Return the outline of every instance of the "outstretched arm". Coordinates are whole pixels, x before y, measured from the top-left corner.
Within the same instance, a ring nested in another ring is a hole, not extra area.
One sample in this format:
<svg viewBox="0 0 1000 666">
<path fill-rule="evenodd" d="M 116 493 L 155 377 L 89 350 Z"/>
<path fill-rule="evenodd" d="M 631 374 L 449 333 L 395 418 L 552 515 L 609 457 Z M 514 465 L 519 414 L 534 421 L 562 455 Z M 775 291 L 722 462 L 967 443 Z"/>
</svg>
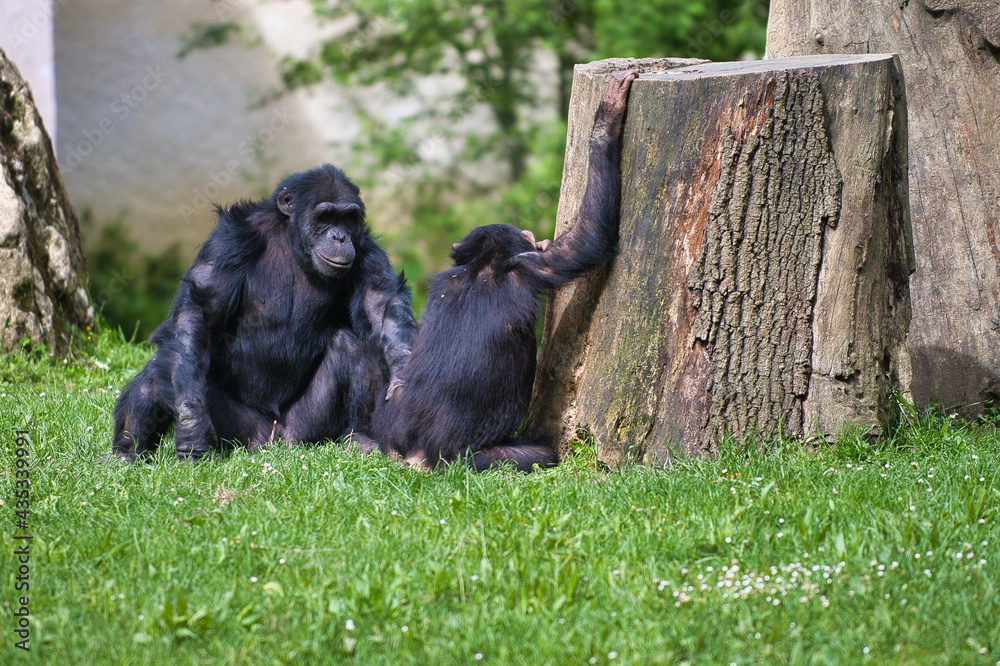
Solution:
<svg viewBox="0 0 1000 666">
<path fill-rule="evenodd" d="M 597 110 L 591 136 L 587 186 L 576 222 L 572 228 L 545 247 L 543 242 L 538 244 L 538 250 L 519 255 L 520 264 L 539 282 L 541 289 L 556 287 L 613 258 L 617 250 L 621 181 L 620 164 L 621 134 L 631 83 L 639 76 L 633 71 L 615 73 L 611 76 Z"/>
<path fill-rule="evenodd" d="M 390 383 L 385 398 L 389 399 L 400 384 L 400 371 L 408 360 L 416 329 L 416 323 L 412 313 L 410 291 L 402 274 L 397 276 L 393 271 L 387 257 L 381 251 L 373 251 L 373 263 L 368 274 L 370 278 L 363 289 L 362 302 L 366 318 L 370 322 L 373 338 L 382 350 L 390 373 Z"/>
</svg>

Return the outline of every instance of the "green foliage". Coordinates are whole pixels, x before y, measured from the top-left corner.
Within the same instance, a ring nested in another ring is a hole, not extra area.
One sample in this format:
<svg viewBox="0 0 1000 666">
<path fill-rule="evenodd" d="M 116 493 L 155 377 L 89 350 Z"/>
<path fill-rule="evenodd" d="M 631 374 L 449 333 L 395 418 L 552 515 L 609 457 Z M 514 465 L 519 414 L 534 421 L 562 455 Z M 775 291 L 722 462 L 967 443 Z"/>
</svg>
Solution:
<svg viewBox="0 0 1000 666">
<path fill-rule="evenodd" d="M 655 2 L 634 3 L 625 11 L 617 0 L 593 0 L 593 46 L 590 54 L 595 58 L 616 57 L 656 57 L 703 58 L 716 61 L 736 60 L 750 54 L 758 58 L 763 55 L 768 5 L 767 0 L 659 0 Z"/>
<path fill-rule="evenodd" d="M 90 272 L 89 294 L 106 323 L 140 340 L 145 340 L 166 317 L 169 307 L 186 267 L 178 244 L 171 245 L 161 254 L 144 253 L 131 235 L 123 218 L 116 218 L 105 223 L 96 233 L 96 240 L 90 235 L 87 255 Z M 83 214 L 82 226 L 87 229 L 95 226 L 88 211 Z"/>
<path fill-rule="evenodd" d="M 546 37 L 552 37 L 554 28 L 538 3 L 521 0 L 474 4 L 427 0 L 408 2 L 390 2 L 383 0 L 346 0 L 320 10 L 330 18 L 353 17 L 357 22 L 353 29 L 322 44 L 317 61 L 338 82 L 353 85 L 387 84 L 399 96 L 413 96 L 416 78 L 448 73 L 459 75 L 465 83 L 443 110 L 431 109 L 420 112 L 423 117 L 452 123 L 483 107 L 488 108 L 498 136 L 496 147 L 507 163 L 511 181 L 523 176 L 527 154 L 525 133 L 534 121 L 527 112 L 546 94 L 530 78 L 535 69 L 534 56 Z M 302 64 L 285 62 L 284 80 L 303 85 L 311 84 L 314 80 L 296 81 L 291 68 Z"/>
<path fill-rule="evenodd" d="M 627 9 L 610 0 L 505 0 L 487 3 L 456 3 L 443 0 L 396 1 L 386 0 L 345 0 L 332 4 L 318 2 L 318 12 L 330 18 L 354 18 L 356 27 L 324 43 L 314 61 L 284 60 L 284 79 L 290 87 L 315 84 L 319 78 L 317 65 L 342 84 L 361 85 L 386 84 L 400 96 L 413 96 L 415 78 L 447 73 L 459 75 L 465 84 L 453 97 L 443 115 L 452 123 L 481 107 L 488 108 L 497 131 L 496 148 L 508 163 L 510 179 L 517 182 L 524 174 L 528 152 L 525 136 L 539 120 L 537 110 L 555 106 L 565 120 L 573 63 L 604 57 L 644 57 L 665 55 L 735 60 L 747 52 L 759 54 L 763 51 L 767 1 L 713 1 L 661 0 L 630 5 Z M 557 94 L 537 82 L 538 54 L 548 52 L 557 57 Z"/>
<path fill-rule="evenodd" d="M 931 409 L 874 448 L 855 432 L 810 453 L 793 440 L 726 442 L 719 460 L 680 460 L 667 469 L 602 469 L 589 442 L 559 468 L 526 476 L 502 470 L 478 476 L 458 466 L 432 475 L 405 469 L 378 455 L 362 456 L 335 445 L 236 452 L 219 462 L 177 463 L 170 437 L 152 463 L 133 467 L 96 462 L 109 450 L 115 392 L 140 369 L 153 350 L 108 333 L 77 339 L 67 361 L 12 356 L 17 381 L 0 385 L 0 469 L 13 470 L 16 430 L 28 431 L 31 481 L 31 653 L 16 650 L 11 630 L 0 633 L 2 663 L 298 663 L 462 663 L 480 661 L 498 663 L 922 663 L 993 664 L 1000 656 L 1000 437 L 994 420 L 973 425 Z M 0 534 L 0 570 L 13 591 L 16 542 L 13 527 Z M 13 475 L 0 475 L 0 497 L 6 510 L 14 497 Z M 13 627 L 14 597 L 0 608 L 0 623 Z"/>
<path fill-rule="evenodd" d="M 229 43 L 232 38 L 243 34 L 243 28 L 239 23 L 231 22 L 209 23 L 199 22 L 191 25 L 188 32 L 180 38 L 182 47 L 176 55 L 178 60 L 184 59 L 193 51 L 217 47 Z"/>
<path fill-rule="evenodd" d="M 400 188 L 398 194 L 403 205 L 412 215 L 413 223 L 384 234 L 381 240 L 394 259 L 404 269 L 413 288 L 414 310 L 418 315 L 423 311 L 428 290 L 427 276 L 450 266 L 449 253 L 452 245 L 477 226 L 504 223 L 530 230 L 539 238 L 551 238 L 555 228 L 555 216 L 561 180 L 562 154 L 565 149 L 565 126 L 558 126 L 548 133 L 537 133 L 529 149 L 539 157 L 528 162 L 525 176 L 514 183 L 478 187 L 467 185 L 465 191 L 456 191 L 455 181 L 444 181 L 430 173 L 424 173 L 410 187 Z M 379 221 L 374 220 L 375 229 L 381 228 Z"/>
<path fill-rule="evenodd" d="M 670 56 L 729 60 L 763 52 L 767 0 L 658 0 L 624 6 L 610 0 L 502 0 L 486 3 L 458 3 L 441 0 L 342 0 L 335 2 L 315 1 L 316 14 L 346 27 L 305 59 L 283 58 L 280 62 L 282 80 L 287 90 L 314 85 L 328 77 L 339 83 L 357 113 L 361 131 L 352 144 L 355 157 L 350 173 L 367 188 L 389 182 L 390 196 L 409 219 L 403 228 L 374 219 L 397 263 L 401 263 L 414 284 L 416 311 L 422 311 L 426 276 L 445 268 L 450 247 L 475 225 L 507 221 L 547 238 L 551 234 L 560 183 L 573 64 L 600 58 Z M 210 47 L 247 33 L 227 23 L 194 25 L 185 40 L 185 49 Z M 415 111 L 402 119 L 387 121 L 371 105 L 370 87 L 398 98 Z M 541 62 L 555 60 L 555 80 L 546 80 Z M 423 92 L 427 80 L 443 82 L 436 97 Z M 440 163 L 442 153 L 451 155 L 451 162 Z"/>
</svg>

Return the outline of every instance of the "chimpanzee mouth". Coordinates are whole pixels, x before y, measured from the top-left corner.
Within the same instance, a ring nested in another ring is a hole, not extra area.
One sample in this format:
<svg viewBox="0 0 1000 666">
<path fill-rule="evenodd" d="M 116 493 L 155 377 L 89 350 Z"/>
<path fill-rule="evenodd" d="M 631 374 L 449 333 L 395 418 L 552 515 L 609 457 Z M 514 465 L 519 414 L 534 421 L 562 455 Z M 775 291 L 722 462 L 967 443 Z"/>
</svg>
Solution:
<svg viewBox="0 0 1000 666">
<path fill-rule="evenodd" d="M 353 258 L 345 261 L 328 257 L 318 250 L 315 252 L 320 259 L 332 267 L 339 270 L 347 270 L 353 265 Z"/>
</svg>

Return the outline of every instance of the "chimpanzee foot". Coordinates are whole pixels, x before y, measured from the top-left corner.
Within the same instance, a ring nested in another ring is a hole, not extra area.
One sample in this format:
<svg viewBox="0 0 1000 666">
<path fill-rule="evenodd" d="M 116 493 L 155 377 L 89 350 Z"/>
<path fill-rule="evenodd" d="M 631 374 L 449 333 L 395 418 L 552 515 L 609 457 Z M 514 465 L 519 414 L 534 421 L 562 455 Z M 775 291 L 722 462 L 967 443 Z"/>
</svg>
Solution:
<svg viewBox="0 0 1000 666">
<path fill-rule="evenodd" d="M 353 431 L 343 439 L 346 450 L 351 451 L 356 450 L 364 454 L 369 454 L 379 449 L 377 442 L 373 439 L 363 434 Z"/>
<path fill-rule="evenodd" d="M 390 451 L 386 456 L 399 466 L 408 468 L 418 472 L 429 473 L 433 470 L 427 463 L 426 456 L 421 452 L 413 453 L 405 457 L 395 451 Z"/>
</svg>

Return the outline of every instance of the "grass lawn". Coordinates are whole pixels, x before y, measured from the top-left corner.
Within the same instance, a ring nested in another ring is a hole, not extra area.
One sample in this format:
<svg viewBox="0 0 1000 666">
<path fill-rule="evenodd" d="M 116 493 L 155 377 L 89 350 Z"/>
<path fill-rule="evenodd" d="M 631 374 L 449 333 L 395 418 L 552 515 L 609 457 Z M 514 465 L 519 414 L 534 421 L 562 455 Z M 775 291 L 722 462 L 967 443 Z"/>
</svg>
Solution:
<svg viewBox="0 0 1000 666">
<path fill-rule="evenodd" d="M 853 434 L 812 453 L 789 441 L 758 447 L 731 442 L 719 460 L 679 462 L 664 470 L 636 468 L 606 471 L 588 446 L 557 469 L 529 475 L 501 471 L 478 476 L 458 467 L 428 475 L 401 468 L 383 458 L 346 452 L 337 446 L 279 447 L 260 453 L 237 452 L 221 462 L 179 463 L 168 444 L 152 463 L 131 467 L 97 463 L 109 450 L 115 394 L 149 357 L 152 349 L 107 334 L 78 342 L 70 361 L 0 355 L 0 575 L 0 664 L 155 663 L 506 663 L 799 663 L 1000 664 L 1000 442 L 995 419 L 973 426 L 939 412 L 906 415 L 910 424 L 875 449 Z M 30 541 L 16 539 L 15 444 L 19 429 L 28 432 L 31 480 Z M 30 543 L 30 652 L 16 648 L 18 548 Z"/>
</svg>

